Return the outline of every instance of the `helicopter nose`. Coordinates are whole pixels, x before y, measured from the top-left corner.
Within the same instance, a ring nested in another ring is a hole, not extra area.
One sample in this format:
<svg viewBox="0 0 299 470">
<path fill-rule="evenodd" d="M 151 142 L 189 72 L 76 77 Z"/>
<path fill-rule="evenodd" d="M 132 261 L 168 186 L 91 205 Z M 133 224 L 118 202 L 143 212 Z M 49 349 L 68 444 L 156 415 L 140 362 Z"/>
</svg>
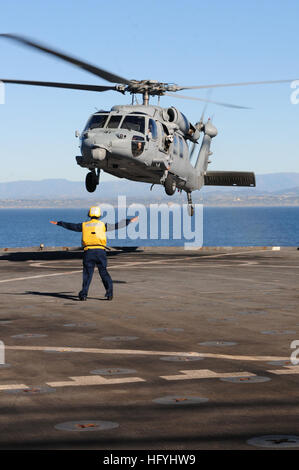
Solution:
<svg viewBox="0 0 299 470">
<path fill-rule="evenodd" d="M 82 156 L 87 160 L 93 160 L 102 161 L 106 158 L 107 154 L 107 150 L 104 148 L 94 144 L 93 142 L 88 139 L 86 139 L 82 141 L 81 148 Z"/>
<path fill-rule="evenodd" d="M 107 153 L 106 149 L 100 147 L 96 147 L 91 149 L 91 155 L 94 160 L 96 160 L 103 161 L 106 157 Z"/>
</svg>

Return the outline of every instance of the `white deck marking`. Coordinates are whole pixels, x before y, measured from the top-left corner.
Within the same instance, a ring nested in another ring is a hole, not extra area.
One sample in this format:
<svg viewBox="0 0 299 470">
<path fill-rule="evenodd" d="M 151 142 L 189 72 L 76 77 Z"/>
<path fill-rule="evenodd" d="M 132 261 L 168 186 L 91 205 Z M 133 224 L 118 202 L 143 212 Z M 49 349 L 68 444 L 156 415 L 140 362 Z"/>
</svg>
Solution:
<svg viewBox="0 0 299 470">
<path fill-rule="evenodd" d="M 13 350 L 36 351 L 54 351 L 63 352 L 86 353 L 94 354 L 133 355 L 139 355 L 162 356 L 201 356 L 201 354 L 194 352 L 180 352 L 158 351 L 135 350 L 121 349 L 113 349 L 91 348 L 53 347 L 43 346 L 10 346 L 6 345 L 6 350 Z"/>
<path fill-rule="evenodd" d="M 218 378 L 235 377 L 252 377 L 257 375 L 252 373 L 246 372 L 240 372 L 232 373 L 234 372 L 226 373 L 220 373 L 214 372 L 210 370 L 201 369 L 199 370 L 185 370 L 179 371 L 182 375 L 159 376 L 163 379 L 170 381 L 184 380 L 197 379 Z"/>
<path fill-rule="evenodd" d="M 145 382 L 145 380 L 138 377 L 119 378 L 107 379 L 101 376 L 78 376 L 76 377 L 69 377 L 70 380 L 66 381 L 52 382 L 48 382 L 47 385 L 51 387 L 58 388 L 56 387 L 81 386 L 104 385 L 122 384 L 126 383 L 130 383 Z"/>
<path fill-rule="evenodd" d="M 66 275 L 81 273 L 84 270 L 80 269 L 82 270 L 60 272 L 60 273 L 45 274 L 15 278 L 0 280 L 0 283 L 4 283 L 17 281 L 21 281 L 25 280 L 42 278 L 46 277 L 50 277 Z M 130 267 L 131 265 L 135 266 L 136 265 L 144 264 L 145 262 L 145 261 L 141 261 L 139 262 L 132 262 L 124 263 L 117 265 L 113 265 L 109 266 L 109 270 L 115 268 Z M 146 264 L 154 264 L 166 262 L 169 260 L 156 260 L 154 261 L 147 261 L 146 260 Z M 178 261 L 182 259 L 183 258 L 178 258 L 176 259 L 171 260 L 173 261 Z M 184 260 L 189 259 L 191 258 L 189 257 L 185 257 Z M 40 264 L 42 263 L 37 263 L 40 265 L 36 267 L 41 267 Z"/>
<path fill-rule="evenodd" d="M 26 280 L 31 279 L 35 279 L 47 277 L 59 276 L 68 274 L 81 273 L 82 271 L 83 270 L 78 270 L 76 271 L 66 272 L 47 274 L 31 276 L 16 278 L 0 280 L 0 283 L 4 283 L 9 282 Z"/>
<path fill-rule="evenodd" d="M 299 366 L 286 366 L 282 369 L 274 370 L 269 370 L 266 372 L 272 373 L 278 375 L 298 374 L 299 374 Z"/>
<path fill-rule="evenodd" d="M 229 253 L 223 253 L 211 255 L 204 255 L 204 258 L 215 258 L 223 256 L 229 256 L 246 254 L 253 253 L 257 253 L 270 251 L 267 249 L 265 249 L 261 248 L 263 249 L 254 250 L 250 250 L 238 252 L 235 252 L 233 251 Z"/>
<path fill-rule="evenodd" d="M 13 390 L 24 389 L 28 389 L 29 387 L 23 384 L 6 384 L 4 385 L 0 385 L 0 391 L 7 390 Z"/>
<path fill-rule="evenodd" d="M 5 345 L 6 350 L 42 351 L 56 351 L 65 352 L 65 351 L 78 353 L 101 354 L 126 355 L 134 355 L 138 356 L 142 355 L 147 356 L 182 356 L 187 357 L 191 356 L 207 358 L 223 359 L 227 360 L 248 361 L 268 362 L 271 361 L 288 361 L 290 357 L 272 356 L 254 356 L 234 355 L 210 353 L 188 352 L 153 351 L 149 350 L 112 349 L 94 348 L 53 347 L 43 346 L 13 346 Z"/>
<path fill-rule="evenodd" d="M 120 268 L 125 267 L 125 268 L 137 266 L 145 267 L 150 264 L 158 264 L 158 265 L 170 263 L 174 261 L 185 261 L 193 258 L 190 256 L 182 256 L 184 257 L 168 259 L 168 258 L 164 260 L 160 258 L 158 260 L 148 261 L 149 260 L 136 261 L 122 262 L 124 263 L 109 266 L 109 269 Z M 17 278 L 8 279 L 0 280 L 0 283 L 4 283 L 18 281 L 22 281 L 31 279 L 35 279 L 47 277 L 58 276 L 73 274 L 82 272 L 82 269 L 80 270 L 50 274 L 44 274 L 33 276 L 29 276 Z M 225 253 L 210 255 L 203 255 L 202 259 L 209 258 L 217 258 L 221 257 L 239 255 L 253 253 L 262 253 L 269 250 L 263 249 L 255 250 L 237 252 Z M 30 266 L 42 267 L 41 264 L 43 263 L 31 263 Z M 248 261 L 240 261 L 240 263 L 247 265 Z M 200 267 L 200 262 L 198 266 Z"/>
<path fill-rule="evenodd" d="M 105 385 L 116 385 L 138 383 L 144 383 L 148 381 L 139 377 L 113 378 L 108 379 L 100 375 L 89 376 L 83 376 L 69 377 L 66 381 L 47 382 L 46 385 L 53 388 L 66 387 L 98 386 Z M 169 381 L 173 381 L 218 378 L 243 378 L 256 377 L 256 374 L 245 371 L 241 372 L 231 372 L 221 373 L 206 369 L 201 369 L 197 370 L 181 370 L 179 375 L 160 376 L 159 378 Z M 286 366 L 282 369 L 272 370 L 267 370 L 268 373 L 279 375 L 290 374 L 299 374 L 299 366 Z M 31 388 L 24 384 L 4 384 L 0 386 L 0 391 L 13 390 L 27 390 Z"/>
</svg>

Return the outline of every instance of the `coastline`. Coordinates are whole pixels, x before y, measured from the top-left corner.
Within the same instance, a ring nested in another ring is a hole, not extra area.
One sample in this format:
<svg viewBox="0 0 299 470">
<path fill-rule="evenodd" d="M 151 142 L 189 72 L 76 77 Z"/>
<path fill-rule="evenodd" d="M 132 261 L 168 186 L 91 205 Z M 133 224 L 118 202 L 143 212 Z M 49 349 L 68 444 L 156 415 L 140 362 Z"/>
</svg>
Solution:
<svg viewBox="0 0 299 470">
<path fill-rule="evenodd" d="M 93 200 L 72 199 L 62 200 L 42 199 L 38 200 L 26 199 L 22 199 L 18 200 L 0 200 L 0 209 L 69 209 L 73 208 L 80 209 L 80 208 L 85 209 L 94 204 L 110 204 L 114 207 L 118 207 L 117 201 L 113 200 L 114 201 L 102 199 L 99 203 L 99 199 Z M 194 204 L 202 204 L 206 207 L 229 207 L 231 208 L 236 207 L 240 208 L 245 207 L 299 207 L 299 199 L 297 198 L 292 199 L 287 197 L 283 199 L 271 196 L 267 198 L 253 198 L 233 200 L 228 198 L 222 198 L 225 199 L 220 201 L 202 200 L 194 200 Z M 182 198 L 169 201 L 169 199 L 149 200 L 144 201 L 137 199 L 127 198 L 127 206 L 135 203 L 142 204 L 146 207 L 150 207 L 151 204 L 155 205 L 166 204 L 170 206 L 176 204 L 184 205 L 187 202 Z"/>
</svg>

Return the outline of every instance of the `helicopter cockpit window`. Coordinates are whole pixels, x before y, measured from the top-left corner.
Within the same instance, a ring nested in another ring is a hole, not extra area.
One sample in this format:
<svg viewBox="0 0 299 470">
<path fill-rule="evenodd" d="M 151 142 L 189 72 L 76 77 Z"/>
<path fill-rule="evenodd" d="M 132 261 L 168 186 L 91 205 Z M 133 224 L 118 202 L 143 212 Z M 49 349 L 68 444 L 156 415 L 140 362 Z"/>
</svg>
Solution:
<svg viewBox="0 0 299 470">
<path fill-rule="evenodd" d="M 121 120 L 122 116 L 116 115 L 112 115 L 106 127 L 110 129 L 114 129 L 118 128 L 119 125 Z"/>
<path fill-rule="evenodd" d="M 157 127 L 156 123 L 153 119 L 149 119 L 148 133 L 149 137 L 150 137 L 155 140 L 157 139 L 158 135 Z"/>
<path fill-rule="evenodd" d="M 121 128 L 124 129 L 136 131 L 144 134 L 145 130 L 145 121 L 144 117 L 135 116 L 131 116 L 129 115 L 124 118 Z"/>
<path fill-rule="evenodd" d="M 134 135 L 132 138 L 132 153 L 134 157 L 137 157 L 141 155 L 143 151 L 145 146 L 145 142 L 143 137 Z"/>
<path fill-rule="evenodd" d="M 88 129 L 103 128 L 107 120 L 108 114 L 102 114 L 100 115 L 93 115 L 88 122 L 85 129 L 87 130 Z"/>
</svg>

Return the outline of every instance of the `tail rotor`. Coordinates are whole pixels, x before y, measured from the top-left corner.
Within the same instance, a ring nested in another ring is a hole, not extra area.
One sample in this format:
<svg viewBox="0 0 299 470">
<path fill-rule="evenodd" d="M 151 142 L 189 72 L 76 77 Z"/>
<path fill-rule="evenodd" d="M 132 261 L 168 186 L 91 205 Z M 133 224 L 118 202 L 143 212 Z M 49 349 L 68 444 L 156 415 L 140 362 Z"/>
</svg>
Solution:
<svg viewBox="0 0 299 470">
<path fill-rule="evenodd" d="M 200 135 L 200 134 L 204 129 L 204 117 L 207 109 L 208 103 L 206 103 L 202 111 L 202 113 L 199 121 L 195 124 L 195 128 L 198 132 L 198 136 L 196 140 L 196 141 L 193 142 L 190 152 L 189 157 L 190 162 L 193 158 Z"/>
</svg>

